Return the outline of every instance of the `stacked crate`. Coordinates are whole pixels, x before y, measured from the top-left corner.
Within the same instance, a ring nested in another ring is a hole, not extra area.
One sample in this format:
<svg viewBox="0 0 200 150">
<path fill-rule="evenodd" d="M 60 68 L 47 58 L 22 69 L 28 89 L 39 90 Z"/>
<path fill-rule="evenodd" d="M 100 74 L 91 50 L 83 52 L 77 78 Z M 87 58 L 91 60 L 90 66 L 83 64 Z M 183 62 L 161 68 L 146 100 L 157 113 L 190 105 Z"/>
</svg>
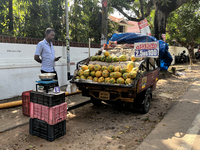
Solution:
<svg viewBox="0 0 200 150">
<path fill-rule="evenodd" d="M 22 109 L 23 115 L 30 116 L 30 92 L 34 91 L 32 90 L 28 91 L 26 91 L 22 93 Z"/>
<path fill-rule="evenodd" d="M 53 141 L 58 138 L 66 134 L 66 126 L 67 108 L 67 104 L 65 101 L 65 94 L 64 92 L 56 93 L 47 93 L 32 91 L 30 94 L 30 113 L 29 132 L 32 135 L 40 137 L 45 139 L 48 141 Z"/>
</svg>

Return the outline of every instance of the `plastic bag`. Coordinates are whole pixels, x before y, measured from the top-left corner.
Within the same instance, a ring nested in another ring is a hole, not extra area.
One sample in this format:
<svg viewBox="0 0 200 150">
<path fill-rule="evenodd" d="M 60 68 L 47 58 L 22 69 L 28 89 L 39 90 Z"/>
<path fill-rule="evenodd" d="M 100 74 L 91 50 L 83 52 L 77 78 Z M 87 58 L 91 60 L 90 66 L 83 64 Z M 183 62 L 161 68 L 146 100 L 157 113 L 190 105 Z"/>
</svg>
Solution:
<svg viewBox="0 0 200 150">
<path fill-rule="evenodd" d="M 72 83 L 69 82 L 71 81 L 68 81 L 66 90 L 68 93 L 72 93 L 77 92 L 77 88 L 76 84 Z"/>
</svg>

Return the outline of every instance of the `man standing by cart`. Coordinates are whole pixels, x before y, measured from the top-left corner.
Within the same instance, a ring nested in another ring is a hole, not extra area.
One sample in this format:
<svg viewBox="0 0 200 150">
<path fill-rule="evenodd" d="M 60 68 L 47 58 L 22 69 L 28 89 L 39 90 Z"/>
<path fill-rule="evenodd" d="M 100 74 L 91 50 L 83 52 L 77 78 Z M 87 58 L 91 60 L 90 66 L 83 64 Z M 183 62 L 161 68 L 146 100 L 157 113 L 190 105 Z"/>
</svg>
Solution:
<svg viewBox="0 0 200 150">
<path fill-rule="evenodd" d="M 53 47 L 52 40 L 53 40 L 55 36 L 55 32 L 54 29 L 50 28 L 47 28 L 45 32 L 45 36 L 44 40 L 40 41 L 37 46 L 35 53 L 34 58 L 37 62 L 42 64 L 41 69 L 41 73 L 55 73 L 56 75 L 54 79 L 57 80 L 58 80 L 57 73 L 55 69 L 55 61 L 57 61 L 62 57 L 55 57 L 55 51 Z M 58 86 L 58 82 L 57 85 L 55 86 Z M 41 60 L 40 58 L 41 55 Z"/>
</svg>

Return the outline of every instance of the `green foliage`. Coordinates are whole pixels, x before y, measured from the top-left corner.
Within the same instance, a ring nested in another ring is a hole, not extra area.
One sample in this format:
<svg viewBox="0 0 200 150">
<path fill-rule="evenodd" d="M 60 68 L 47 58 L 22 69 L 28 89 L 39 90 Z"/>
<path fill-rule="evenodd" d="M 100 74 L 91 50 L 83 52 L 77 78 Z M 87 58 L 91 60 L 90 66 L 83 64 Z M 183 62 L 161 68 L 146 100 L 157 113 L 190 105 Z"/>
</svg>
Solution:
<svg viewBox="0 0 200 150">
<path fill-rule="evenodd" d="M 37 38 L 44 38 L 45 34 L 45 30 L 47 27 L 51 27 L 55 29 L 55 40 L 62 40 L 62 41 L 66 39 L 66 33 L 65 10 L 65 0 L 13 0 L 13 23 L 14 31 L 9 33 L 9 1 L 0 0 L 0 10 L 1 8 L 0 17 L 0 34 L 3 35 L 17 36 Z M 71 41 L 88 43 L 88 39 L 91 38 L 93 43 L 100 43 L 101 33 L 101 26 L 98 26 L 97 21 L 97 17 L 99 13 L 101 13 L 101 0 L 74 0 L 74 5 L 71 6 L 69 14 L 69 19 L 70 37 Z M 109 23 L 108 28 L 108 36 L 112 35 L 118 26 L 114 23 Z M 109 8 L 109 12 L 113 12 L 113 8 Z"/>
<path fill-rule="evenodd" d="M 74 3 L 74 4 L 70 9 L 69 17 L 70 23 L 70 36 L 71 40 L 77 42 L 81 42 L 88 43 L 89 38 L 91 38 L 93 43 L 100 43 L 101 33 L 101 26 L 98 26 L 97 22 L 98 14 L 101 13 L 101 1 L 99 0 L 75 0 Z M 108 22 L 108 36 L 110 36 L 110 34 L 113 34 L 114 30 L 117 28 L 115 24 L 110 22 L 109 24 Z"/>
<path fill-rule="evenodd" d="M 185 4 L 175 11 L 171 13 L 168 19 L 167 30 L 168 31 L 166 36 L 167 42 L 169 42 L 171 46 L 173 44 L 172 40 L 176 40 L 179 44 L 188 48 L 189 45 L 193 46 L 197 43 L 199 43 L 200 37 L 200 13 L 199 8 L 200 4 L 188 3 L 189 4 Z"/>
<path fill-rule="evenodd" d="M 9 10 L 8 11 L 9 3 L 9 2 L 4 0 L 0 0 L 0 11 L 1 9 L 0 14 L 0 34 L 10 35 L 8 28 L 9 22 L 8 16 Z"/>
</svg>

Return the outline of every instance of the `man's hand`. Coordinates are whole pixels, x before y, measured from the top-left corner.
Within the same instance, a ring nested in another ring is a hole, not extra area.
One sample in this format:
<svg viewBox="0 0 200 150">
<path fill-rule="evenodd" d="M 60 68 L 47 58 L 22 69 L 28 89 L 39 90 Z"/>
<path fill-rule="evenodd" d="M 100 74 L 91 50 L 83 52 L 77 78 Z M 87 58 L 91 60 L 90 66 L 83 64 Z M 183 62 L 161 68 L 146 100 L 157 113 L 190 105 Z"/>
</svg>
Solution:
<svg viewBox="0 0 200 150">
<path fill-rule="evenodd" d="M 53 60 L 57 61 L 62 57 L 60 56 L 56 58 Z"/>
<path fill-rule="evenodd" d="M 34 58 L 38 63 L 42 63 L 42 61 L 39 57 L 39 55 L 35 55 Z"/>
</svg>

